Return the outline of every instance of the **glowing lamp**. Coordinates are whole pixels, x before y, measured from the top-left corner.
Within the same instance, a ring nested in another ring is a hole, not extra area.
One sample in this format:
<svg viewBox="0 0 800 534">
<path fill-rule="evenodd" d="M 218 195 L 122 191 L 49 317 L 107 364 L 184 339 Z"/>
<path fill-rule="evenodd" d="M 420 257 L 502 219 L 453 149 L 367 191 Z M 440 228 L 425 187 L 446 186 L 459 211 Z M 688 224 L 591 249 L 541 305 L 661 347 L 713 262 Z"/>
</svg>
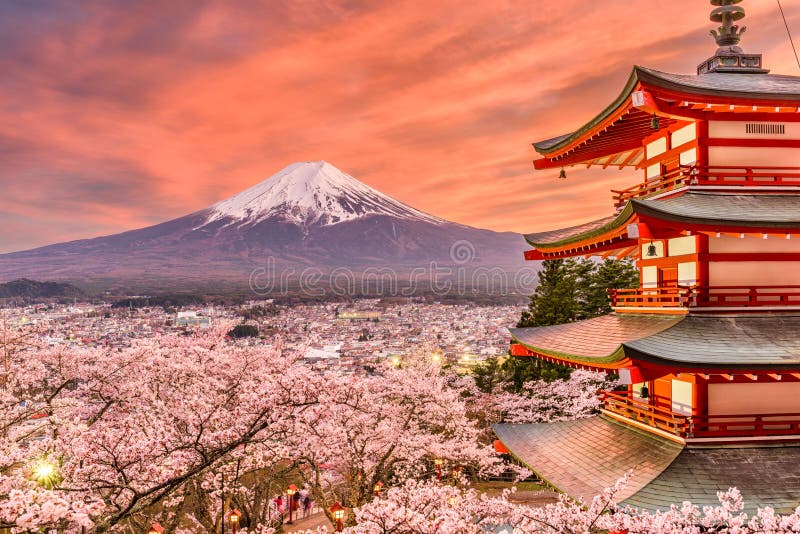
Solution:
<svg viewBox="0 0 800 534">
<path fill-rule="evenodd" d="M 336 520 L 337 526 L 337 532 L 342 532 L 342 520 L 344 519 L 346 510 L 339 502 L 335 502 L 330 508 L 331 516 Z"/>
</svg>

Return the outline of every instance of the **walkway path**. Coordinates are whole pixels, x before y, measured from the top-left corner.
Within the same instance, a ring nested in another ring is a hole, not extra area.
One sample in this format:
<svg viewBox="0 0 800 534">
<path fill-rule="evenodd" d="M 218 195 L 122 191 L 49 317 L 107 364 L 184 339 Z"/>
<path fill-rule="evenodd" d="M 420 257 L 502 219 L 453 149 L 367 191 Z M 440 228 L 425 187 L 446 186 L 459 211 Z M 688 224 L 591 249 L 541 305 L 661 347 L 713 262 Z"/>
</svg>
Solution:
<svg viewBox="0 0 800 534">
<path fill-rule="evenodd" d="M 284 533 L 289 533 L 312 529 L 322 526 L 327 527 L 329 531 L 333 531 L 333 527 L 325 515 L 320 510 L 308 517 L 294 521 L 292 525 L 284 525 Z"/>
</svg>

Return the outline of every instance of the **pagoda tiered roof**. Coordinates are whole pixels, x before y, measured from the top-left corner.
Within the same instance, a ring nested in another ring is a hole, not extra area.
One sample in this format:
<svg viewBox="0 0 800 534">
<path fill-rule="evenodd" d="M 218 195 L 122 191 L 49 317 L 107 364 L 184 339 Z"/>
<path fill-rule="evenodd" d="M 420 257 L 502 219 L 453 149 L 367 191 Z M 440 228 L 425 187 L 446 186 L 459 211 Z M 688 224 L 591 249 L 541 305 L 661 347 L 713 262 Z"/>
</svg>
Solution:
<svg viewBox="0 0 800 534">
<path fill-rule="evenodd" d="M 509 329 L 513 339 L 527 348 L 540 354 L 598 365 L 606 364 L 615 367 L 625 360 L 624 343 L 652 335 L 667 329 L 681 321 L 682 317 L 659 315 L 629 314 L 610 314 L 582 321 L 551 326 Z"/>
<path fill-rule="evenodd" d="M 622 368 L 637 362 L 645 362 L 685 370 L 800 370 L 800 315 L 683 315 L 610 314 L 600 317 L 561 325 L 510 329 L 511 335 L 515 342 L 533 353 L 569 364 L 577 364 L 598 369 Z"/>
<path fill-rule="evenodd" d="M 520 461 L 558 489 L 575 498 L 590 499 L 630 471 L 632 475 L 619 497 L 622 504 L 652 511 L 669 509 L 671 505 L 688 500 L 699 506 L 720 504 L 716 493 L 736 486 L 741 492 L 749 514 L 759 507 L 771 506 L 777 513 L 791 513 L 800 501 L 797 467 L 800 463 L 800 447 L 790 446 L 754 447 L 738 446 L 691 448 L 620 423 L 601 415 L 572 421 L 538 424 L 513 425 L 501 424 L 492 427 L 499 439 Z"/>
<path fill-rule="evenodd" d="M 524 239 L 542 254 L 560 254 L 569 255 L 583 248 L 587 253 L 607 249 L 622 249 L 636 245 L 637 236 L 628 236 L 628 225 L 642 219 L 681 223 L 680 230 L 692 230 L 709 232 L 768 231 L 778 229 L 800 229 L 800 196 L 793 194 L 707 191 L 701 190 L 690 190 L 657 198 L 631 199 L 617 215 L 563 229 L 526 234 Z"/>
<path fill-rule="evenodd" d="M 636 66 L 618 97 L 598 115 L 575 131 L 533 143 L 534 148 L 544 157 L 533 162 L 537 169 L 551 168 L 582 163 L 616 167 L 639 166 L 645 157 L 641 141 L 652 133 L 650 120 L 653 113 L 660 114 L 662 127 L 669 127 L 676 123 L 697 118 L 709 118 L 716 114 L 736 114 L 738 120 L 748 120 L 748 113 L 797 113 L 800 99 L 800 77 L 748 72 L 717 72 L 694 75 L 673 74 Z M 640 92 L 639 102 L 634 102 L 633 93 Z"/>
<path fill-rule="evenodd" d="M 682 445 L 646 432 L 634 431 L 623 425 L 603 417 L 590 417 L 571 421 L 537 424 L 499 424 L 493 426 L 493 430 L 501 441 L 517 458 L 558 489 L 575 498 L 582 498 L 588 502 L 606 488 L 612 486 L 629 471 L 634 471 L 630 481 L 618 497 L 624 499 L 632 496 L 663 472 L 681 452 Z"/>
</svg>

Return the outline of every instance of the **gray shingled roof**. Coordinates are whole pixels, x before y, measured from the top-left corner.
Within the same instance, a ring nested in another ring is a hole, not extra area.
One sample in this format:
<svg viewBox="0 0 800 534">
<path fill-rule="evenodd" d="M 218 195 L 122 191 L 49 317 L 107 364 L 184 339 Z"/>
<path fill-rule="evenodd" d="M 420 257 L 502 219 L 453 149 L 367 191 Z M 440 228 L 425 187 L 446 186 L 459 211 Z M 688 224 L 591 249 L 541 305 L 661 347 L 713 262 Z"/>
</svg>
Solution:
<svg viewBox="0 0 800 534">
<path fill-rule="evenodd" d="M 680 195 L 661 199 L 632 200 L 634 212 L 669 220 L 713 225 L 718 227 L 729 226 L 747 226 L 767 228 L 793 228 L 800 227 L 800 194 L 744 194 L 716 193 L 697 191 L 690 191 Z"/>
<path fill-rule="evenodd" d="M 672 74 L 637 66 L 634 70 L 639 81 L 669 89 L 677 89 L 694 93 L 713 95 L 742 96 L 775 100 L 800 101 L 800 77 L 796 76 L 773 74 L 741 73 Z"/>
<path fill-rule="evenodd" d="M 586 359 L 603 360 L 612 358 L 624 342 L 645 337 L 669 328 L 682 320 L 684 316 L 649 314 L 609 314 L 604 316 L 576 322 L 552 326 L 519 328 L 510 328 L 511 336 L 526 347 L 543 352 L 562 354 Z"/>
<path fill-rule="evenodd" d="M 624 343 L 625 356 L 648 360 L 664 360 L 683 363 L 692 366 L 734 368 L 774 367 L 793 368 L 800 367 L 800 316 L 729 316 L 711 316 L 689 315 L 672 327 L 646 337 Z"/>
<path fill-rule="evenodd" d="M 555 487 L 573 497 L 589 500 L 605 488 L 613 485 L 629 471 L 633 469 L 633 477 L 619 498 L 624 499 L 634 494 L 666 469 L 681 451 L 682 445 L 621 424 L 603 416 L 596 416 L 577 420 L 553 423 L 514 425 L 502 424 L 494 425 L 493 429 L 502 443 L 522 462 Z"/>
<path fill-rule="evenodd" d="M 573 132 L 534 143 L 535 150 L 543 154 L 551 153 L 566 145 L 612 114 L 616 110 L 629 98 L 631 93 L 640 81 L 655 86 L 698 95 L 738 97 L 767 100 L 785 100 L 790 105 L 800 105 L 800 77 L 773 74 L 735 73 L 710 73 L 698 75 L 675 74 L 667 73 L 639 66 L 635 66 L 622 91 L 612 103 L 590 121 Z"/>
<path fill-rule="evenodd" d="M 751 194 L 709 192 L 695 190 L 671 197 L 656 199 L 632 199 L 618 215 L 563 229 L 524 235 L 528 243 L 535 247 L 544 245 L 569 244 L 616 228 L 628 221 L 633 214 L 642 214 L 665 220 L 696 224 L 703 224 L 724 231 L 724 227 L 737 226 L 768 229 L 781 229 L 800 228 L 800 194 L 775 194 L 769 193 Z"/>
<path fill-rule="evenodd" d="M 616 422 L 602 415 L 578 420 L 552 423 L 515 425 L 501 424 L 492 427 L 499 439 L 518 459 L 558 489 L 575 498 L 590 499 L 605 488 L 612 485 L 628 471 L 632 469 L 632 477 L 619 497 L 621 504 L 652 511 L 665 509 L 688 500 L 699 506 L 720 504 L 716 493 L 737 486 L 744 498 L 747 512 L 751 513 L 758 507 L 772 506 L 777 513 L 791 513 L 800 503 L 800 446 L 733 446 L 686 448 L 679 444 Z"/>
<path fill-rule="evenodd" d="M 614 220 L 617 216 L 611 216 L 570 227 L 554 230 L 528 234 L 523 237 L 530 243 L 550 243 L 559 241 L 570 237 L 587 233 L 600 228 Z"/>
<path fill-rule="evenodd" d="M 770 506 L 778 513 L 791 513 L 800 503 L 800 447 L 795 446 L 774 447 L 689 448 L 682 451 L 671 465 L 642 489 L 626 499 L 622 504 L 652 511 L 667 509 L 672 502 L 678 504 L 687 500 L 697 505 L 719 505 L 716 493 L 736 486 L 742 494 L 747 512 L 752 514 L 756 508 Z"/>
</svg>

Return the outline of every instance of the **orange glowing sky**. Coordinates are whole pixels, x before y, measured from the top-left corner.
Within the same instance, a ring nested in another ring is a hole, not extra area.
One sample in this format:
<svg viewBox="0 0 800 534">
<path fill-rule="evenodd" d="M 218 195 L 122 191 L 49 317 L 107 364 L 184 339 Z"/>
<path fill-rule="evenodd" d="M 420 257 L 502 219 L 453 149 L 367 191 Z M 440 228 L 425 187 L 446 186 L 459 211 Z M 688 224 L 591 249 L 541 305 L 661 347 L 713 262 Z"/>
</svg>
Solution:
<svg viewBox="0 0 800 534">
<path fill-rule="evenodd" d="M 523 232 L 569 225 L 610 214 L 610 187 L 632 185 L 640 177 L 630 171 L 570 170 L 568 181 L 558 181 L 554 172 L 532 172 L 532 142 L 570 131 L 590 119 L 619 93 L 634 63 L 666 71 L 688 73 L 714 51 L 708 2 L 693 0 L 386 1 L 238 0 L 234 2 L 111 0 L 60 2 L 18 0 L 0 2 L 0 184 L 0 252 L 133 229 L 184 215 L 247 188 L 293 162 L 323 159 L 397 199 L 438 216 L 479 227 Z M 747 30 L 742 44 L 746 51 L 764 53 L 766 66 L 776 73 L 799 74 L 776 4 L 769 0 L 745 1 Z M 788 22 L 800 38 L 800 0 L 784 0 Z"/>
</svg>

